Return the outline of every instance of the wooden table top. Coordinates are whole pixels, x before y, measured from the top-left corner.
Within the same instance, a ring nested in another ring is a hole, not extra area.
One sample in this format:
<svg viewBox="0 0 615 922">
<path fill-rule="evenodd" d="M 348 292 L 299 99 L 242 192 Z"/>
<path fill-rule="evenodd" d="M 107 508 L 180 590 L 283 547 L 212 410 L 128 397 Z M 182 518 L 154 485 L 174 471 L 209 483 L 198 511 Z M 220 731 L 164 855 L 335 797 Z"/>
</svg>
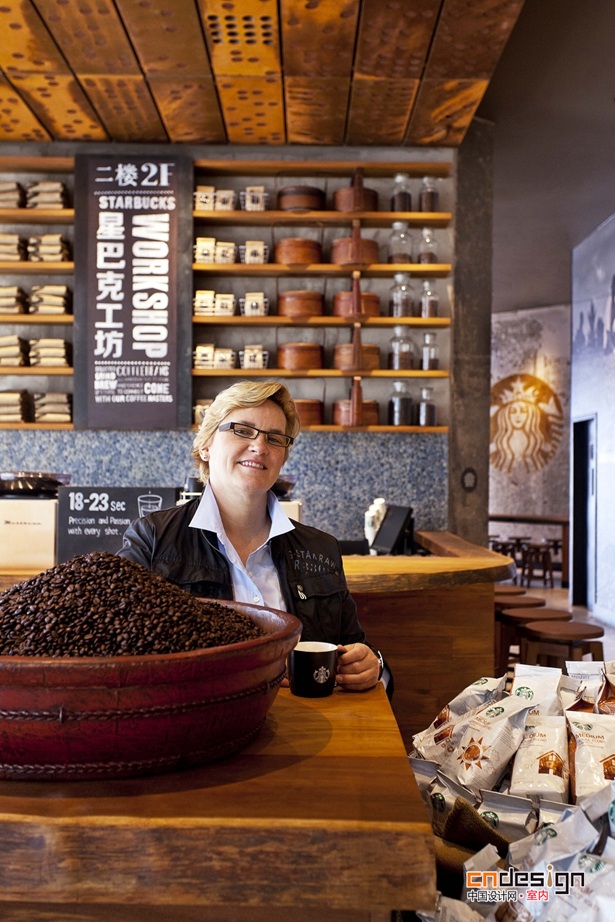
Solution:
<svg viewBox="0 0 615 922">
<path fill-rule="evenodd" d="M 327 699 L 302 699 L 281 688 L 260 735 L 249 747 L 233 757 L 194 769 L 146 778 L 99 782 L 0 782 L 1 861 L 0 866 L 0 916 L 4 922 L 52 922 L 60 906 L 63 919 L 126 922 L 175 918 L 169 907 L 182 907 L 182 920 L 226 920 L 242 906 L 241 919 L 286 919 L 291 906 L 293 919 L 380 920 L 392 909 L 433 909 L 435 898 L 435 865 L 431 827 L 412 774 L 404 745 L 381 684 L 363 695 L 336 691 Z"/>
</svg>

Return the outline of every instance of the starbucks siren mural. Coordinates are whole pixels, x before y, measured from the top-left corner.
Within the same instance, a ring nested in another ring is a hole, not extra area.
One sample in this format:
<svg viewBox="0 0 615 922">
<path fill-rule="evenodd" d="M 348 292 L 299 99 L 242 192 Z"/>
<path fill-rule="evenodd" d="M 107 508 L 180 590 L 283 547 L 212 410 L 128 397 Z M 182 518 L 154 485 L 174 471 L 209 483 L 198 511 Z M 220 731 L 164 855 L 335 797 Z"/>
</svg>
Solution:
<svg viewBox="0 0 615 922">
<path fill-rule="evenodd" d="M 518 464 L 527 472 L 539 470 L 552 460 L 561 441 L 563 430 L 563 413 L 560 400 L 548 383 L 532 375 L 526 374 L 517 374 L 505 377 L 492 386 L 491 415 L 490 462 L 496 469 L 508 473 Z"/>
</svg>

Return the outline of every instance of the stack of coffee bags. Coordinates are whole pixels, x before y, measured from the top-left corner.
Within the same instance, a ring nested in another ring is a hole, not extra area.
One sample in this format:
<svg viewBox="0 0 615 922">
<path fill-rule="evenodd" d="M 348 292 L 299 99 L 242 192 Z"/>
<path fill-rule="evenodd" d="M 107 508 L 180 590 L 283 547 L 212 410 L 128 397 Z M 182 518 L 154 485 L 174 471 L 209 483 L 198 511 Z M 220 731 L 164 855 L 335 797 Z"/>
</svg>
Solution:
<svg viewBox="0 0 615 922">
<path fill-rule="evenodd" d="M 11 208 L 19 208 L 24 206 L 25 198 L 23 187 L 18 182 L 12 181 L 0 181 L 0 208 L 6 209 Z"/>
<path fill-rule="evenodd" d="M 62 422 L 72 422 L 72 403 L 70 395 L 63 393 L 35 393 L 33 396 L 34 420 L 41 423 Z"/>
<path fill-rule="evenodd" d="M 9 261 L 16 262 L 25 260 L 27 257 L 27 249 L 24 240 L 16 233 L 0 233 L 0 261 Z"/>
<path fill-rule="evenodd" d="M 0 286 L 0 313 L 8 313 L 13 314 L 24 313 L 28 313 L 29 309 L 29 304 L 28 297 L 24 290 L 20 287 L 15 285 Z"/>
<path fill-rule="evenodd" d="M 64 314 L 72 312 L 72 293 L 70 289 L 67 285 L 57 284 L 46 284 L 32 287 L 29 302 L 31 311 L 49 314 Z"/>
<path fill-rule="evenodd" d="M 28 396 L 26 391 L 4 391 L 0 393 L 0 422 L 24 422 L 30 420 L 30 412 Z"/>
<path fill-rule="evenodd" d="M 27 246 L 28 258 L 32 261 L 59 262 L 69 260 L 71 252 L 69 240 L 60 234 L 43 234 L 45 235 L 29 236 Z"/>
<path fill-rule="evenodd" d="M 14 334 L 0 335 L 0 366 L 27 366 L 29 363 L 29 346 L 28 341 Z"/>
<path fill-rule="evenodd" d="M 42 338 L 30 340 L 29 358 L 31 366 L 39 366 L 70 367 L 72 363 L 71 344 L 63 339 L 57 338 Z"/>
<path fill-rule="evenodd" d="M 68 207 L 68 192 L 65 184 L 59 181 L 38 181 L 28 185 L 26 191 L 26 207 L 31 208 L 44 210 L 49 209 L 62 209 Z"/>
</svg>

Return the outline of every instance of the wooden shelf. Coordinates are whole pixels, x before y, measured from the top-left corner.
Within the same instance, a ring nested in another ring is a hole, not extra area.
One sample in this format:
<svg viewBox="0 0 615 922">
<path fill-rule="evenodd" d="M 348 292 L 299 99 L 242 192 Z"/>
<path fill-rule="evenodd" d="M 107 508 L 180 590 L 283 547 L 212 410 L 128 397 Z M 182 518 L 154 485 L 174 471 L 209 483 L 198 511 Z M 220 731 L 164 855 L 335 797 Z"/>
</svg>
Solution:
<svg viewBox="0 0 615 922">
<path fill-rule="evenodd" d="M 74 262 L 17 261 L 5 261 L 0 261 L 0 273 L 6 275 L 72 275 L 74 271 Z"/>
<path fill-rule="evenodd" d="M 436 178 L 446 178 L 452 174 L 452 163 L 432 161 L 390 161 L 371 162 L 362 160 L 332 161 L 324 161 L 299 159 L 295 161 L 281 160 L 234 160 L 229 158 L 218 160 L 196 159 L 194 163 L 195 174 L 232 176 L 283 176 L 293 177 L 328 176 L 350 179 L 355 169 L 361 169 L 366 177 L 389 177 L 402 171 L 414 179 L 428 176 Z"/>
<path fill-rule="evenodd" d="M 18 430 L 22 431 L 43 430 L 74 430 L 74 423 L 51 423 L 33 422 L 29 423 L 19 422 L 0 422 L 0 430 Z"/>
<path fill-rule="evenodd" d="M 74 372 L 73 367 L 51 366 L 10 366 L 0 365 L 0 377 L 18 375 L 29 377 L 66 376 L 72 376 Z"/>
<path fill-rule="evenodd" d="M 64 157 L 42 156 L 35 157 L 21 156 L 0 156 L 0 173 L 40 173 L 44 174 L 57 173 L 61 173 L 68 174 L 73 172 L 75 167 L 75 161 L 73 157 Z"/>
<path fill-rule="evenodd" d="M 451 264 L 434 263 L 430 264 L 391 264 L 348 265 L 342 266 L 329 263 L 322 263 L 290 266 L 283 264 L 270 263 L 256 264 L 230 263 L 194 263 L 192 268 L 194 273 L 243 277 L 290 277 L 305 276 L 352 277 L 353 272 L 359 272 L 362 277 L 382 278 L 391 277 L 395 274 L 402 273 L 425 278 L 442 278 L 450 275 L 452 268 Z"/>
<path fill-rule="evenodd" d="M 236 368 L 232 369 L 225 368 L 203 369 L 192 368 L 193 377 L 260 377 L 293 378 L 297 379 L 306 378 L 350 378 L 359 377 L 363 379 L 376 378 L 389 378 L 393 379 L 408 378 L 433 379 L 445 379 L 450 377 L 449 370 L 433 370 L 429 371 L 417 370 L 391 370 L 387 369 L 367 370 L 358 369 L 345 371 L 328 368 L 296 370 L 291 370 L 275 368 L 251 369 Z"/>
<path fill-rule="evenodd" d="M 410 433 L 448 433 L 448 426 L 402 426 L 380 425 L 372 425 L 352 427 L 351 426 L 329 425 L 310 425 L 301 427 L 301 432 L 310 431 L 339 432 L 351 431 L 359 431 L 383 433 L 387 432 L 396 434 L 401 432 Z"/>
<path fill-rule="evenodd" d="M 405 221 L 410 225 L 416 227 L 447 227 L 453 218 L 450 212 L 387 212 L 383 211 L 371 212 L 311 211 L 266 210 L 258 212 L 241 210 L 225 211 L 204 211 L 194 210 L 193 215 L 194 222 L 217 226 L 230 225 L 255 226 L 347 226 L 352 227 L 354 222 L 358 220 L 364 227 L 390 227 L 394 221 Z"/>
<path fill-rule="evenodd" d="M 75 216 L 74 209 L 37 209 L 23 208 L 0 209 L 0 224 L 7 224 L 41 225 L 72 224 Z"/>
<path fill-rule="evenodd" d="M 23 314 L 0 313 L 0 324 L 27 325 L 46 324 L 73 324 L 74 318 L 72 314 L 52 314 L 40 312 Z"/>
<path fill-rule="evenodd" d="M 371 328 L 403 326 L 425 328 L 446 328 L 451 326 L 451 317 L 444 317 L 425 318 L 419 317 L 408 317 L 398 318 L 386 316 L 372 317 L 364 317 L 358 321 L 348 318 L 326 315 L 305 316 L 300 318 L 277 315 L 254 316 L 232 315 L 193 315 L 192 320 L 193 324 L 211 326 L 285 327 L 289 328 L 314 327 L 335 327 L 352 329 L 356 321 L 360 322 L 362 327 Z"/>
</svg>

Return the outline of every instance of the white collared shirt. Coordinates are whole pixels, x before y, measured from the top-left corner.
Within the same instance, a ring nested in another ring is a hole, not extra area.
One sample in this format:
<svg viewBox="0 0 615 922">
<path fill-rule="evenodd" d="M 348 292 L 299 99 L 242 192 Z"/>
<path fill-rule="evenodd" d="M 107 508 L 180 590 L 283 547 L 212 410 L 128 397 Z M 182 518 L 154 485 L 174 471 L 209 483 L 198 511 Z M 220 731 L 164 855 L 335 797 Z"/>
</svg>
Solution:
<svg viewBox="0 0 615 922">
<path fill-rule="evenodd" d="M 282 509 L 274 493 L 270 490 L 267 497 L 271 526 L 267 541 L 249 555 L 245 567 L 225 532 L 213 491 L 207 483 L 196 512 L 190 523 L 190 527 L 213 531 L 217 536 L 220 550 L 227 560 L 230 568 L 235 600 L 269 607 L 285 611 L 286 607 L 280 587 L 279 577 L 271 556 L 269 542 L 272 537 L 294 530 L 294 526 Z"/>
</svg>

